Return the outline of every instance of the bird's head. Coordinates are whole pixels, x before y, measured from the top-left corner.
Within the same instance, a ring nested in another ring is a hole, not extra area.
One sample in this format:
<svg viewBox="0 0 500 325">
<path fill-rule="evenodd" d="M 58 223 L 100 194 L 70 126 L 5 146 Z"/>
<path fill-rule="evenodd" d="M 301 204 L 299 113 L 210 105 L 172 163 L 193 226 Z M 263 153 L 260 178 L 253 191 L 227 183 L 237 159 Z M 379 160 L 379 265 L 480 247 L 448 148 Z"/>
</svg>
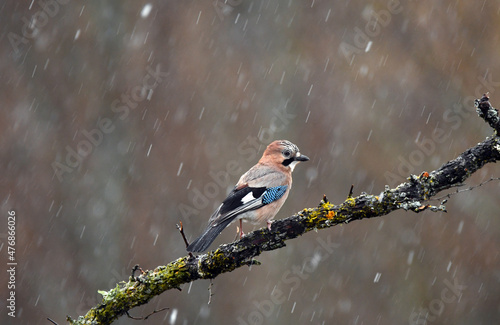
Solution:
<svg viewBox="0 0 500 325">
<path fill-rule="evenodd" d="M 273 162 L 273 163 L 282 165 L 284 168 L 289 169 L 293 171 L 295 167 L 299 162 L 304 161 L 310 161 L 309 157 L 301 154 L 298 147 L 294 144 L 287 140 L 277 140 L 269 144 L 264 153 L 262 159 L 268 160 Z"/>
</svg>

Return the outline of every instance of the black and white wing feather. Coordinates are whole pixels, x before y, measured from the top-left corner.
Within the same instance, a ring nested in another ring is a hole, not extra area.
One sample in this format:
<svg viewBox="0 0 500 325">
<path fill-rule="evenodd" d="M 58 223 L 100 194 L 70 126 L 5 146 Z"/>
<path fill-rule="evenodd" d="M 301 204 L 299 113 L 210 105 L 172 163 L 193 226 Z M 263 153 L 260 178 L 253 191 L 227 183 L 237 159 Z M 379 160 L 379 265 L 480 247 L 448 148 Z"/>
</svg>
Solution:
<svg viewBox="0 0 500 325">
<path fill-rule="evenodd" d="M 234 220 L 240 215 L 246 212 L 260 208 L 281 198 L 285 193 L 288 187 L 284 185 L 272 187 L 235 187 L 210 218 L 208 227 L 202 235 L 188 246 L 188 251 L 199 252 L 206 250 L 220 233 L 224 229 Z"/>
</svg>

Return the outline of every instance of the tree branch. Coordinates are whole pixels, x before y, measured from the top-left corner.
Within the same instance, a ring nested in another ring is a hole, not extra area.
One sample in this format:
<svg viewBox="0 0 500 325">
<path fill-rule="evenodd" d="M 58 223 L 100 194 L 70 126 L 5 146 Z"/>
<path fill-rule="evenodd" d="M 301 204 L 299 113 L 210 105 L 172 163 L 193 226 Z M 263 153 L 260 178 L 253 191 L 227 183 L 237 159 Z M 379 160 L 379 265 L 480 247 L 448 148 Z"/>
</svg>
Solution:
<svg viewBox="0 0 500 325">
<path fill-rule="evenodd" d="M 263 252 L 277 249 L 285 246 L 285 241 L 300 236 L 309 231 L 331 227 L 341 223 L 346 223 L 367 218 L 379 217 L 400 209 L 409 210 L 417 213 L 429 209 L 433 211 L 447 211 L 443 205 L 435 206 L 428 204 L 430 199 L 443 190 L 462 185 L 465 180 L 486 164 L 500 160 L 500 121 L 497 110 L 490 105 L 488 96 L 484 95 L 481 99 L 475 101 L 477 113 L 495 130 L 495 134 L 473 147 L 466 150 L 456 158 L 446 163 L 436 170 L 429 173 L 425 172 L 418 176 L 411 174 L 407 181 L 392 189 L 387 186 L 380 195 L 363 194 L 352 198 L 352 191 L 344 202 L 338 205 L 331 204 L 325 196 L 317 207 L 305 209 L 290 217 L 273 222 L 270 230 L 263 228 L 250 233 L 236 242 L 221 245 L 214 251 L 196 256 L 189 255 L 180 258 L 164 266 L 159 266 L 153 270 L 147 271 L 136 277 L 131 276 L 128 282 L 119 284 L 109 291 L 99 291 L 103 296 L 103 302 L 75 320 L 68 316 L 67 320 L 72 324 L 109 324 L 135 307 L 145 304 L 154 297 L 167 290 L 179 288 L 183 284 L 200 279 L 211 279 L 245 265 L 259 264 L 254 258 Z"/>
</svg>

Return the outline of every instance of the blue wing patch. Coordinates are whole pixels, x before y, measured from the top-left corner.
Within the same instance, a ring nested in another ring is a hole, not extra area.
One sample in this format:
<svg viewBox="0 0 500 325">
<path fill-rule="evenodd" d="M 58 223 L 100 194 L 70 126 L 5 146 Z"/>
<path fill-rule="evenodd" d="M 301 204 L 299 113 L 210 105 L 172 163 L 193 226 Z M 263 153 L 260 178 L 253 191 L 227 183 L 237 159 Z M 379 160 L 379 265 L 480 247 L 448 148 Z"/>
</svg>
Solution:
<svg viewBox="0 0 500 325">
<path fill-rule="evenodd" d="M 269 188 L 266 190 L 262 196 L 262 205 L 266 205 L 275 201 L 279 199 L 283 196 L 286 191 L 287 187 L 285 184 L 284 186 L 280 186 Z"/>
</svg>

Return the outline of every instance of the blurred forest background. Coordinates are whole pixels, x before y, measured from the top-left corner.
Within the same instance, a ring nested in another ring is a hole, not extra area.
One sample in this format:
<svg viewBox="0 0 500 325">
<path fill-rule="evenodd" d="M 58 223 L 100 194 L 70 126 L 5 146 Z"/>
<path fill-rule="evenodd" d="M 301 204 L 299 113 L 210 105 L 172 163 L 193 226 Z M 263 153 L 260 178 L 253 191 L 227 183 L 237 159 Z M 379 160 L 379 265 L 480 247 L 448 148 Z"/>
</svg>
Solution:
<svg viewBox="0 0 500 325">
<path fill-rule="evenodd" d="M 285 218 L 306 207 L 316 206 L 324 194 L 334 203 L 343 202 L 352 183 L 355 192 L 381 193 L 385 185 L 396 186 L 411 173 L 429 172 L 494 133 L 475 113 L 472 100 L 489 90 L 493 107 L 500 107 L 500 2 L 496 1 L 239 1 L 30 1 L 4 1 L 0 7 L 1 184 L 0 260 L 6 268 L 7 210 L 17 211 L 16 319 L 7 316 L 8 274 L 0 271 L 0 324 L 48 324 L 47 316 L 64 325 L 66 314 L 76 318 L 101 301 L 97 290 L 108 290 L 127 278 L 135 263 L 148 270 L 187 254 L 175 224 L 182 221 L 189 239 L 200 234 L 212 212 L 244 172 L 256 163 L 266 145 L 274 139 L 292 140 L 312 160 L 296 167 L 292 192 L 277 218 Z M 402 211 L 309 234 L 286 243 L 288 247 L 259 256 L 260 266 L 239 269 L 214 279 L 212 303 L 207 305 L 209 281 L 198 281 L 159 296 L 147 305 L 130 311 L 132 316 L 142 316 L 162 307 L 171 309 L 151 316 L 144 324 L 492 324 L 500 322 L 500 185 L 498 181 L 452 197 L 446 205 L 449 213 L 416 213 Z M 488 165 L 467 181 L 467 187 L 500 175 L 499 165 Z M 231 224 L 211 247 L 233 240 L 237 226 Z M 138 324 L 125 316 L 115 324 Z"/>
</svg>

